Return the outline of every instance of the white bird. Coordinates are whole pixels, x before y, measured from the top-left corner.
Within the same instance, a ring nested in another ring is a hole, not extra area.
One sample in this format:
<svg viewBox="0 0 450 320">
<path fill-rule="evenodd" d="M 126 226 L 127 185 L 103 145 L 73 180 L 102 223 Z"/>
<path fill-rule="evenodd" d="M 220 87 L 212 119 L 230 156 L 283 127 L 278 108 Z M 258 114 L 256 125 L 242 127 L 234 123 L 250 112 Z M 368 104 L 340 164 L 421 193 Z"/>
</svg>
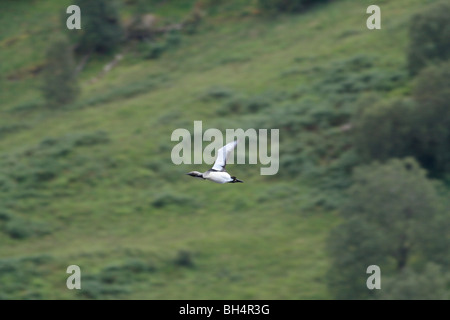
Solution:
<svg viewBox="0 0 450 320">
<path fill-rule="evenodd" d="M 228 155 L 237 145 L 237 140 L 231 142 L 219 149 L 216 160 L 212 168 L 207 171 L 203 173 L 196 171 L 192 171 L 186 174 L 194 177 L 212 181 L 218 183 L 234 183 L 238 182 L 242 183 L 243 181 L 237 179 L 236 177 L 232 176 L 225 170 L 226 162 Z"/>
</svg>

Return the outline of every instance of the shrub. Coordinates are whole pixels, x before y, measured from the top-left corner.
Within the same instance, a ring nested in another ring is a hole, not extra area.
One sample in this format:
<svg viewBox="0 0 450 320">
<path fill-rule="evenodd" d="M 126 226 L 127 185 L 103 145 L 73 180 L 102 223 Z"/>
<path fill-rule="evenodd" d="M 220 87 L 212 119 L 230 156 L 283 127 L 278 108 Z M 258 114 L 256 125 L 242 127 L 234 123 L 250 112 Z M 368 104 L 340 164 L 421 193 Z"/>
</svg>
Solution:
<svg viewBox="0 0 450 320">
<path fill-rule="evenodd" d="M 271 99 L 264 96 L 255 96 L 247 98 L 240 96 L 236 96 L 226 101 L 217 112 L 221 115 L 253 113 L 256 113 L 271 106 L 273 102 Z"/>
<path fill-rule="evenodd" d="M 189 251 L 183 250 L 179 250 L 174 260 L 174 264 L 178 266 L 184 267 L 188 267 L 189 268 L 194 266 L 194 264 L 191 252 Z"/>
<path fill-rule="evenodd" d="M 0 283 L 2 283 L 0 298 L 21 300 L 26 299 L 42 299 L 45 288 L 48 284 L 38 286 L 34 285 L 42 280 L 45 274 L 43 268 L 47 267 L 52 258 L 51 256 L 43 255 L 38 255 L 34 256 L 27 256 L 19 258 L 4 258 L 0 259 Z"/>
<path fill-rule="evenodd" d="M 79 290 L 81 295 L 87 298 L 92 299 L 105 299 L 110 298 L 108 299 L 116 298 L 119 296 L 130 292 L 128 288 L 123 285 L 104 283 L 96 278 L 91 276 L 85 276 L 83 280 L 82 289 L 83 290 Z"/>
<path fill-rule="evenodd" d="M 32 231 L 30 227 L 27 223 L 22 220 L 16 219 L 14 219 L 5 224 L 4 228 L 4 232 L 14 239 L 23 239 L 29 237 L 32 233 Z"/>
<path fill-rule="evenodd" d="M 9 112 L 14 113 L 22 113 L 31 112 L 37 110 L 41 108 L 45 105 L 45 102 L 41 99 L 37 99 L 33 100 L 20 103 L 14 106 L 8 110 Z"/>
<path fill-rule="evenodd" d="M 13 239 L 23 239 L 28 238 L 34 236 L 41 236 L 50 233 L 50 227 L 44 224 L 32 221 L 28 221 L 24 219 L 16 217 L 17 216 L 13 216 L 7 220 L 3 227 L 3 232 L 9 236 Z"/>
<path fill-rule="evenodd" d="M 178 194 L 163 192 L 158 194 L 157 194 L 152 202 L 152 205 L 156 208 L 161 208 L 165 207 L 169 205 L 178 205 L 182 206 L 194 204 L 194 200 L 186 196 Z"/>
<path fill-rule="evenodd" d="M 408 57 L 408 67 L 411 75 L 415 75 L 424 67 L 428 64 L 450 59 L 450 53 L 450 3 L 447 1 L 441 1 L 429 7 L 428 9 L 413 16 L 411 20 L 411 24 L 409 33 L 410 41 L 409 48 L 407 53 Z"/>
<path fill-rule="evenodd" d="M 374 57 L 362 55 L 356 55 L 352 57 L 335 62 L 323 72 L 323 77 L 316 84 L 316 89 L 329 95 L 347 95 L 353 98 L 360 92 L 371 91 L 389 91 L 394 89 L 407 80 L 407 75 L 401 71 L 397 71 L 383 70 L 376 67 Z"/>
<path fill-rule="evenodd" d="M 180 32 L 178 31 L 170 31 L 166 36 L 166 45 L 171 48 L 175 48 L 179 46 L 180 45 L 182 41 L 182 37 Z"/>
<path fill-rule="evenodd" d="M 300 12 L 304 11 L 309 8 L 309 7 L 318 3 L 324 3 L 329 1 L 327 0 L 259 0 L 258 2 L 260 8 L 266 11 L 285 12 L 291 13 Z"/>
<path fill-rule="evenodd" d="M 226 87 L 218 86 L 212 86 L 205 90 L 205 92 L 201 95 L 200 99 L 204 101 L 213 100 L 218 100 L 226 98 L 229 98 L 233 96 L 233 91 L 230 89 Z"/>
<path fill-rule="evenodd" d="M 1 210 L 0 211 L 0 221 L 10 221 L 8 220 L 12 219 L 12 214 L 10 212 L 3 209 Z"/>
<path fill-rule="evenodd" d="M 375 160 L 384 161 L 394 157 L 414 156 L 416 152 L 415 126 L 413 116 L 416 106 L 414 102 L 410 100 L 396 100 L 379 105 L 371 106 L 358 115 L 355 120 L 355 127 L 353 137 L 354 141 L 354 145 L 358 154 L 362 157 L 363 161 L 369 162 Z"/>
<path fill-rule="evenodd" d="M 94 1 L 86 0 L 78 0 L 74 3 L 82 9 L 82 29 L 78 32 L 80 35 L 77 40 L 79 46 L 79 50 L 83 52 L 90 52 L 95 51 L 101 53 L 105 53 L 110 52 L 117 48 L 117 47 L 123 38 L 124 32 L 120 23 L 117 1 L 105 0 L 98 0 Z"/>
<path fill-rule="evenodd" d="M 106 143 L 110 140 L 105 132 L 99 131 L 92 133 L 85 133 L 69 134 L 59 138 L 45 138 L 39 144 L 20 153 L 10 155 L 6 154 L 0 161 L 0 190 L 8 192 L 8 198 L 13 199 L 32 197 L 36 197 L 40 195 L 42 190 L 46 189 L 47 183 L 64 174 L 70 176 L 74 180 L 76 174 L 89 176 L 88 181 L 96 178 L 112 165 L 110 160 L 91 159 L 85 155 L 76 154 L 71 156 L 77 148 L 83 148 Z M 70 171 L 64 171 L 70 167 Z"/>
<path fill-rule="evenodd" d="M 102 131 L 98 131 L 90 134 L 82 134 L 74 135 L 73 141 L 75 146 L 89 146 L 108 143 L 110 140 L 106 132 Z M 71 138 L 71 135 L 67 137 Z"/>
<path fill-rule="evenodd" d="M 22 124 L 9 124 L 11 125 L 6 125 L 0 126 L 0 139 L 10 134 L 15 133 L 27 128 L 27 126 Z"/>
<path fill-rule="evenodd" d="M 41 86 L 41 90 L 42 92 L 48 107 L 55 108 L 71 103 L 76 99 L 80 92 L 78 84 L 75 77 L 75 63 L 71 49 L 67 40 L 62 37 L 58 37 L 50 46 L 47 52 L 46 58 L 47 62 L 43 72 L 43 82 Z"/>
<path fill-rule="evenodd" d="M 141 45 L 141 50 L 143 53 L 145 59 L 158 59 L 167 49 L 167 47 L 165 43 L 159 42 L 146 42 Z"/>
<path fill-rule="evenodd" d="M 113 299 L 121 296 L 130 292 L 130 284 L 139 280 L 138 275 L 151 273 L 156 270 L 152 263 L 145 262 L 139 259 L 129 259 L 122 263 L 105 266 L 98 274 L 89 274 L 83 277 L 82 289 L 79 293 L 84 296 L 91 299 L 104 299 L 108 298 Z"/>
</svg>

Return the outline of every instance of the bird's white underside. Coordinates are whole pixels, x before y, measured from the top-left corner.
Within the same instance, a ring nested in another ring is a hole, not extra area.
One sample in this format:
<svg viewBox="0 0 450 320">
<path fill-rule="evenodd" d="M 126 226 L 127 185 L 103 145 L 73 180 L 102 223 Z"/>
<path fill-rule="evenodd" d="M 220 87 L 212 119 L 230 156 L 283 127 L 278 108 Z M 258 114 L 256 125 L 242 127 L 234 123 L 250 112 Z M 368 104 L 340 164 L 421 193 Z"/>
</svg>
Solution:
<svg viewBox="0 0 450 320">
<path fill-rule="evenodd" d="M 218 183 L 227 183 L 233 181 L 233 180 L 229 174 L 227 173 L 229 172 L 216 172 L 210 171 L 203 175 L 204 179 L 210 180 L 210 181 Z"/>
</svg>

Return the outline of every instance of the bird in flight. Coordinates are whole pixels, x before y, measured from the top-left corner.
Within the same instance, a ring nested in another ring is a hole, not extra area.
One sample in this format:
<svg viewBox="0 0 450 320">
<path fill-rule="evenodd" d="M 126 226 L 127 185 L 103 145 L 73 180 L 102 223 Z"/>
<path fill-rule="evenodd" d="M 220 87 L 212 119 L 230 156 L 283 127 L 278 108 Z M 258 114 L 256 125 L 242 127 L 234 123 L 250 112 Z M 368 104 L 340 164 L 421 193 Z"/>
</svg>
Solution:
<svg viewBox="0 0 450 320">
<path fill-rule="evenodd" d="M 238 182 L 243 183 L 243 182 L 235 177 L 230 175 L 225 169 L 227 157 L 230 152 L 235 148 L 238 143 L 236 139 L 235 141 L 229 143 L 224 146 L 218 150 L 217 157 L 215 162 L 212 168 L 203 173 L 196 171 L 192 171 L 186 174 L 193 177 L 200 178 L 205 180 L 209 180 L 214 182 L 223 184 L 224 183 L 234 183 Z"/>
</svg>

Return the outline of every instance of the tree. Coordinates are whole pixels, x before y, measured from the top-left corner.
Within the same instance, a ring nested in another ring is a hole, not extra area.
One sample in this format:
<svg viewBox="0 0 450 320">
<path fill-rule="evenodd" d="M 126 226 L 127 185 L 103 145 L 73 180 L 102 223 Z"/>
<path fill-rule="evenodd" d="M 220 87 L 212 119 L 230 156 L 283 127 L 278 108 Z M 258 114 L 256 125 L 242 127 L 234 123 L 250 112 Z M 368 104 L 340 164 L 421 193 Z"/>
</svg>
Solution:
<svg viewBox="0 0 450 320">
<path fill-rule="evenodd" d="M 360 299 L 372 296 L 375 292 L 367 290 L 366 283 L 368 275 L 366 272 L 367 267 L 371 265 L 377 265 L 382 266 L 383 273 L 387 255 L 387 240 L 384 238 L 381 230 L 373 227 L 362 217 L 355 216 L 350 218 L 344 223 L 336 227 L 330 234 L 327 247 L 331 257 L 331 267 L 328 272 L 326 278 L 329 289 L 333 296 L 337 299 Z"/>
<path fill-rule="evenodd" d="M 423 269 L 424 270 L 417 271 L 407 268 L 397 276 L 389 278 L 383 281 L 383 286 L 379 293 L 377 291 L 377 298 L 383 300 L 446 300 L 450 299 L 450 293 L 449 289 L 450 283 L 450 274 L 443 271 L 440 266 L 429 262 Z"/>
<path fill-rule="evenodd" d="M 72 102 L 76 99 L 80 91 L 75 75 L 75 63 L 72 50 L 68 41 L 63 37 L 58 36 L 50 45 L 47 51 L 46 58 L 46 64 L 43 73 L 43 81 L 41 89 L 47 104 L 50 108 L 54 108 L 62 106 Z"/>
<path fill-rule="evenodd" d="M 391 158 L 411 156 L 415 156 L 416 148 L 415 124 L 413 121 L 413 116 L 416 106 L 414 101 L 410 99 L 395 100 L 371 105 L 355 117 L 355 128 L 353 137 L 355 149 L 365 163 L 374 160 L 385 161 Z"/>
<path fill-rule="evenodd" d="M 118 7 L 116 1 L 106 0 L 77 0 L 76 3 L 81 9 L 82 30 L 78 39 L 79 50 L 83 52 L 90 52 L 95 51 L 101 53 L 105 53 L 113 51 L 118 46 L 124 35 L 123 29 L 120 23 Z"/>
<path fill-rule="evenodd" d="M 431 66 L 425 69 L 418 75 L 416 85 L 413 92 L 413 96 L 417 102 L 414 121 L 415 125 L 415 132 L 417 144 L 416 149 L 417 158 L 430 172 L 433 176 L 443 178 L 450 177 L 450 107 L 449 103 L 450 99 L 450 61 L 436 66 Z"/>
<path fill-rule="evenodd" d="M 408 51 L 408 66 L 411 75 L 415 75 L 424 67 L 430 63 L 434 63 L 450 59 L 450 18 L 450 3 L 447 1 L 442 1 L 417 14 L 411 19 L 410 32 L 410 43 Z"/>
<path fill-rule="evenodd" d="M 369 162 L 373 160 L 385 161 L 391 158 L 411 156 L 416 158 L 432 177 L 445 180 L 450 178 L 450 107 L 448 103 L 450 99 L 450 61 L 436 66 L 431 66 L 421 71 L 417 77 L 412 99 L 396 100 L 379 104 L 373 104 L 355 116 L 353 141 L 356 151 L 363 162 Z"/>
<path fill-rule="evenodd" d="M 328 275 L 330 289 L 337 299 L 358 299 L 370 297 L 374 291 L 368 290 L 365 284 L 367 277 L 365 270 L 370 265 L 379 265 L 383 274 L 399 275 L 406 267 L 414 267 L 413 260 L 416 264 L 422 261 L 441 262 L 441 255 L 448 256 L 450 252 L 442 243 L 448 244 L 448 228 L 436 229 L 436 222 L 444 215 L 439 208 L 440 200 L 433 182 L 426 178 L 426 173 L 413 158 L 393 159 L 383 164 L 377 163 L 356 168 L 353 175 L 353 183 L 349 190 L 348 201 L 341 211 L 344 222 L 330 234 L 328 247 L 332 260 L 332 267 Z M 442 251 L 428 249 L 437 247 Z"/>
</svg>

